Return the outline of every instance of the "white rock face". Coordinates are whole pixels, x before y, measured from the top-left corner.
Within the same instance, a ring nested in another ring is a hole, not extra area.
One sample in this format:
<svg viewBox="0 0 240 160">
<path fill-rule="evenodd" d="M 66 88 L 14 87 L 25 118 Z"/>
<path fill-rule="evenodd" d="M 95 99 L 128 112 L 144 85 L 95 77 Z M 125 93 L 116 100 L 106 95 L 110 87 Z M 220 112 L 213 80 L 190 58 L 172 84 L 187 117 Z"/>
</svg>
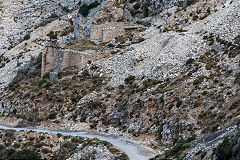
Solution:
<svg viewBox="0 0 240 160">
<path fill-rule="evenodd" d="M 208 48 L 202 39 L 202 33 L 207 32 L 217 34 L 222 38 L 231 41 L 239 34 L 240 22 L 239 1 L 221 0 L 221 6 L 219 1 L 210 1 L 215 4 L 218 11 L 209 15 L 206 19 L 197 21 L 184 28 L 189 31 L 182 33 L 172 31 L 163 33 L 153 26 L 158 26 L 165 24 L 175 24 L 174 19 L 170 18 L 166 22 L 166 17 L 160 17 L 162 13 L 153 20 L 153 25 L 141 35 L 146 39 L 143 43 L 133 45 L 120 53 L 110 57 L 97 61 L 96 65 L 100 67 L 100 72 L 112 77 L 110 84 L 115 85 L 122 83 L 125 78 L 130 75 L 134 75 L 140 79 L 143 75 L 160 79 L 168 77 L 173 77 L 179 74 L 183 65 L 188 59 L 197 57 L 206 51 Z M 74 21 L 76 12 L 72 13 L 67 16 L 62 16 L 64 14 L 63 7 L 70 9 L 76 9 L 80 0 L 59 0 L 61 1 L 54 0 L 50 1 L 46 0 L 35 0 L 30 2 L 27 0 L 21 0 L 17 1 L 11 0 L 5 0 L 0 3 L 0 53 L 11 60 L 6 66 L 0 69 L 0 88 L 2 88 L 10 82 L 16 74 L 19 68 L 24 66 L 26 62 L 30 60 L 31 56 L 35 57 L 41 52 L 43 44 L 35 43 L 36 39 L 46 38 L 46 34 L 53 30 L 61 31 L 70 26 L 69 20 Z M 89 36 L 89 30 L 94 23 L 100 19 L 105 19 L 106 10 L 115 15 L 115 19 L 121 18 L 123 13 L 122 9 L 114 7 L 114 0 L 102 1 L 102 5 L 90 11 L 89 16 L 83 19 L 81 27 L 85 36 Z M 163 0 L 164 7 L 168 8 L 180 2 L 179 0 Z M 177 9 L 175 6 L 163 12 L 170 12 L 173 16 Z M 54 21 L 43 26 L 43 22 L 52 18 Z M 23 41 L 24 36 L 30 34 L 30 40 Z M 150 2 L 158 6 L 159 2 L 154 0 Z M 86 3 L 92 2 L 91 0 L 87 0 Z M 19 58 L 20 52 L 23 56 Z"/>
<path fill-rule="evenodd" d="M 191 32 L 194 33 L 204 31 L 206 31 L 210 33 L 213 33 L 220 36 L 221 39 L 226 39 L 224 40 L 232 41 L 236 36 L 240 34 L 240 29 L 239 31 L 240 25 L 240 11 L 239 13 L 240 7 L 240 1 L 236 0 L 231 3 L 231 2 L 232 1 L 228 0 L 223 4 L 223 6 L 216 8 L 219 10 L 216 12 L 209 16 L 203 21 L 199 21 L 194 24 L 186 28 Z"/>
<path fill-rule="evenodd" d="M 76 153 L 70 158 L 67 160 L 73 160 L 88 159 L 92 159 L 92 158 L 96 160 L 110 160 L 115 159 L 114 155 L 108 151 L 106 147 L 101 144 L 102 145 L 94 146 L 90 146 L 86 147 L 78 152 L 79 153 Z"/>
<path fill-rule="evenodd" d="M 16 75 L 19 69 L 24 66 L 30 61 L 31 57 L 37 57 L 42 50 L 45 44 L 45 39 L 48 39 L 46 35 L 51 31 L 61 32 L 66 28 L 72 27 L 70 21 L 74 17 L 75 13 L 71 13 L 74 15 L 62 16 L 67 13 L 63 12 L 63 7 L 74 8 L 78 4 L 77 0 L 60 1 L 36 0 L 33 1 L 23 0 L 16 1 L 12 0 L 4 0 L 0 2 L 0 56 L 2 55 L 10 60 L 3 68 L 0 68 L 0 90 L 7 86 Z M 24 37 L 28 34 L 30 39 L 24 40 Z"/>
<path fill-rule="evenodd" d="M 100 66 L 101 70 L 100 71 L 108 75 L 112 78 L 110 84 L 115 85 L 122 83 L 125 78 L 130 75 L 133 75 L 139 78 L 143 75 L 160 79 L 177 76 L 181 71 L 182 66 L 186 63 L 187 59 L 191 58 L 195 58 L 207 51 L 209 47 L 204 43 L 202 34 L 205 32 L 212 33 L 216 35 L 220 35 L 221 38 L 231 41 L 239 34 L 240 22 L 240 2 L 236 1 L 232 2 L 228 1 L 223 5 L 227 6 L 210 15 L 205 19 L 194 23 L 188 27 L 186 27 L 187 32 L 180 33 L 173 31 L 163 33 L 159 33 L 158 29 L 152 27 L 145 31 L 142 36 L 147 39 L 140 44 L 132 45 L 130 51 L 124 51 L 111 57 L 96 62 L 96 65 Z M 158 23 L 158 18 L 154 21 Z M 167 10 L 171 12 L 171 9 Z"/>
<path fill-rule="evenodd" d="M 80 0 L 59 0 L 59 4 L 60 2 L 61 6 L 66 7 L 71 10 L 77 7 L 77 5 L 82 1 Z"/>
<path fill-rule="evenodd" d="M 45 20 L 53 15 L 53 14 L 58 15 L 61 13 L 62 9 L 60 5 L 57 2 L 45 0 L 35 0 L 30 2 L 27 0 L 21 0 L 17 1 L 11 0 L 5 0 L 0 4 L 2 9 L 1 11 L 0 18 L 1 23 L 0 24 L 1 31 L 0 29 L 0 35 L 4 37 L 8 38 L 8 43 L 4 42 L 9 45 L 5 46 L 1 45 L 0 49 L 11 47 L 13 47 L 21 42 L 25 35 L 33 31 L 35 26 L 35 28 L 39 25 Z M 1 54 L 3 52 L 1 51 L 0 51 Z"/>
<path fill-rule="evenodd" d="M 102 68 L 102 72 L 110 75 L 112 84 L 118 84 L 122 82 L 128 75 L 133 75 L 140 78 L 143 74 L 148 77 L 153 77 L 159 79 L 170 77 L 178 75 L 181 71 L 181 66 L 185 63 L 188 58 L 195 58 L 198 54 L 203 53 L 206 47 L 200 36 L 196 34 L 187 33 L 183 34 L 174 32 L 171 32 L 159 34 L 159 31 L 154 28 L 150 28 L 150 29 L 146 31 L 146 35 L 143 37 L 149 37 L 148 39 L 141 43 L 132 46 L 132 50 L 109 58 L 108 59 L 97 62 L 98 66 L 100 64 Z"/>
</svg>

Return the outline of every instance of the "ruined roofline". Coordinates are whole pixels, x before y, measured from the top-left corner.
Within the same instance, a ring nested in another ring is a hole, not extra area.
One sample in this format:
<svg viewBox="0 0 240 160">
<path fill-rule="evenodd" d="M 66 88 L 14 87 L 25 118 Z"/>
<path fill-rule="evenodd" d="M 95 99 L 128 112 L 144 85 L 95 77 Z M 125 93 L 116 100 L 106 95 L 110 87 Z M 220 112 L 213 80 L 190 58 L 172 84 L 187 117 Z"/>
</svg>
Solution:
<svg viewBox="0 0 240 160">
<path fill-rule="evenodd" d="M 99 28 L 104 29 L 116 28 L 123 29 L 127 29 L 125 30 L 130 29 L 134 29 L 143 28 L 143 27 L 139 25 L 140 26 L 135 25 L 135 26 L 128 25 L 130 26 L 115 26 L 103 27 L 99 27 Z M 96 27 L 98 28 L 98 26 Z"/>
<path fill-rule="evenodd" d="M 67 52 L 71 52 L 81 54 L 83 54 L 84 51 L 79 51 L 72 49 L 59 49 L 59 51 Z"/>
<path fill-rule="evenodd" d="M 108 23 L 97 25 L 95 25 L 91 28 L 95 29 L 93 28 L 111 28 L 115 27 L 120 28 L 142 28 L 145 26 L 139 25 L 128 23 L 118 22 L 114 22 L 112 23 Z"/>
</svg>

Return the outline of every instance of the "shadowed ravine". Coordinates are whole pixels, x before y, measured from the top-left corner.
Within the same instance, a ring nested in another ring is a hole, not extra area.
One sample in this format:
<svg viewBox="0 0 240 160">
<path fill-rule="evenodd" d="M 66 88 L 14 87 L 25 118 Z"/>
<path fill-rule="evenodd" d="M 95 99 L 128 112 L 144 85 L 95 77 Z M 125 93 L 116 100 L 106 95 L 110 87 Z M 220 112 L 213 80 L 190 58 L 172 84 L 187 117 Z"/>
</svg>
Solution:
<svg viewBox="0 0 240 160">
<path fill-rule="evenodd" d="M 92 138 L 97 138 L 101 140 L 106 141 L 112 144 L 127 154 L 130 160 L 147 160 L 152 157 L 154 156 L 154 154 L 149 147 L 149 149 L 148 149 L 139 145 L 139 144 L 133 142 L 113 135 L 108 135 L 102 134 L 86 131 L 80 131 L 60 130 L 52 130 L 48 129 L 32 128 L 15 128 L 11 126 L 1 125 L 0 124 L 0 129 L 12 129 L 17 131 L 24 130 L 30 130 L 38 132 L 49 133 L 60 133 L 64 135 L 76 136 Z"/>
</svg>

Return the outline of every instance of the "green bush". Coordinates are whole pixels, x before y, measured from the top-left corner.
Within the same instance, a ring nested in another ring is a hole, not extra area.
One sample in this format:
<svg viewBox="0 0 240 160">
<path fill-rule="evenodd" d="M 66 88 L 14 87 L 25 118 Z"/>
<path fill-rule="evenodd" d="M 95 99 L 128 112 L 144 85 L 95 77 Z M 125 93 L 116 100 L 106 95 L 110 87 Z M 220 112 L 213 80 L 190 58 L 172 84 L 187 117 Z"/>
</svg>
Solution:
<svg viewBox="0 0 240 160">
<path fill-rule="evenodd" d="M 25 35 L 23 39 L 25 40 L 29 40 L 30 38 L 30 34 L 26 34 L 28 35 Z"/>
<path fill-rule="evenodd" d="M 45 154 L 51 153 L 51 150 L 47 148 L 44 148 L 40 151 Z"/>
<path fill-rule="evenodd" d="M 89 10 L 95 8 L 99 5 L 101 4 L 97 1 L 94 2 L 88 5 Z"/>
<path fill-rule="evenodd" d="M 182 101 L 179 100 L 176 104 L 177 109 L 178 108 L 182 105 Z"/>
<path fill-rule="evenodd" d="M 235 78 L 235 81 L 234 82 L 240 85 L 240 73 L 238 73 Z"/>
<path fill-rule="evenodd" d="M 137 1 L 138 0 L 129 0 L 129 3 L 133 3 Z"/>
<path fill-rule="evenodd" d="M 4 145 L 0 144 L 0 151 L 4 149 L 6 147 Z"/>
<path fill-rule="evenodd" d="M 44 84 L 44 88 L 50 88 L 53 84 L 51 82 L 47 82 Z"/>
<path fill-rule="evenodd" d="M 51 32 L 46 35 L 51 39 L 57 39 L 57 34 L 55 34 L 52 30 Z"/>
<path fill-rule="evenodd" d="M 217 151 L 216 156 L 217 156 L 217 160 L 229 160 L 231 158 L 232 154 L 232 146 L 229 141 L 228 137 L 225 137 L 222 143 L 217 147 Z"/>
<path fill-rule="evenodd" d="M 63 11 L 67 12 L 67 13 L 71 11 L 67 8 L 69 7 L 64 6 L 66 7 L 63 7 Z"/>
<path fill-rule="evenodd" d="M 148 2 L 148 1 L 144 3 L 142 9 L 143 7 L 144 17 L 148 17 L 149 15 L 149 11 L 148 7 L 151 5 L 150 2 Z"/>
<path fill-rule="evenodd" d="M 195 140 L 196 136 L 191 136 L 193 137 L 190 137 L 185 140 L 180 140 L 174 147 L 169 150 L 168 150 L 164 153 L 165 157 L 166 158 L 175 157 L 179 157 L 184 150 L 190 147 L 191 144 L 189 143 L 194 140 Z"/>
<path fill-rule="evenodd" d="M 55 112 L 51 112 L 53 113 L 49 113 L 51 114 L 47 117 L 50 119 L 56 119 L 56 117 L 57 113 Z"/>
<path fill-rule="evenodd" d="M 13 130 L 7 130 L 5 134 L 6 137 L 10 137 L 9 138 L 14 136 L 14 132 L 16 131 Z"/>
<path fill-rule="evenodd" d="M 162 135 L 163 127 L 162 125 L 158 128 L 157 133 L 157 139 L 160 140 L 162 139 Z"/>
<path fill-rule="evenodd" d="M 63 72 L 59 72 L 58 74 L 58 78 L 61 79 L 64 75 L 64 73 Z"/>
<path fill-rule="evenodd" d="M 193 85 L 198 85 L 202 83 L 204 79 L 204 76 L 200 76 L 198 77 L 193 81 Z"/>
<path fill-rule="evenodd" d="M 209 16 L 209 14 L 206 14 L 204 15 L 198 19 L 202 20 Z"/>
<path fill-rule="evenodd" d="M 232 110 L 238 108 L 240 105 L 240 100 L 237 101 L 232 103 L 232 104 L 229 109 L 230 110 Z"/>
<path fill-rule="evenodd" d="M 84 4 L 80 7 L 79 12 L 80 12 L 82 16 L 87 17 L 89 13 L 90 10 L 97 7 L 97 6 L 101 4 L 97 2 L 99 1 L 96 1 L 92 3 L 88 5 L 89 4 Z"/>
<path fill-rule="evenodd" d="M 188 6 L 192 5 L 198 1 L 199 0 L 187 0 L 187 4 Z"/>
<path fill-rule="evenodd" d="M 14 149 L 9 149 L 5 150 L 5 155 L 8 157 L 10 157 L 15 154 L 16 150 Z"/>
<path fill-rule="evenodd" d="M 76 147 L 77 149 L 77 144 L 76 144 L 72 142 L 65 142 L 67 143 L 63 143 L 62 147 L 65 147 L 63 148 L 70 152 L 73 151 L 75 151 Z"/>
<path fill-rule="evenodd" d="M 17 90 L 20 86 L 19 84 L 11 83 L 9 86 L 9 90 L 13 91 Z"/>
<path fill-rule="evenodd" d="M 85 114 L 81 116 L 80 122 L 85 122 L 88 116 L 88 115 Z"/>
<path fill-rule="evenodd" d="M 138 42 L 139 43 L 143 42 L 144 41 L 146 40 L 142 37 L 139 37 Z"/>
<path fill-rule="evenodd" d="M 200 119 L 204 118 L 207 114 L 207 112 L 201 111 L 198 116 L 199 120 Z"/>
<path fill-rule="evenodd" d="M 20 147 L 22 145 L 18 143 L 14 143 L 13 147 L 16 149 Z"/>
<path fill-rule="evenodd" d="M 174 104 L 170 104 L 168 107 L 168 110 L 171 111 L 171 110 L 174 106 Z"/>
<path fill-rule="evenodd" d="M 41 160 L 42 158 L 40 154 L 36 152 L 34 152 L 28 149 L 23 149 L 25 150 L 19 151 L 15 153 L 11 156 L 10 160 Z"/>
<path fill-rule="evenodd" d="M 115 45 L 111 43 L 110 42 L 107 46 L 111 48 L 113 48 Z"/>
<path fill-rule="evenodd" d="M 187 32 L 189 30 L 185 30 L 181 28 L 180 29 L 178 28 L 177 27 L 176 32 Z"/>
<path fill-rule="evenodd" d="M 124 79 L 126 80 L 124 80 L 126 84 L 132 84 L 135 80 L 136 77 L 132 75 L 131 75 L 126 78 Z"/>
<path fill-rule="evenodd" d="M 141 4 L 140 3 L 136 3 L 134 6 L 134 9 L 137 10 L 141 7 Z"/>
<path fill-rule="evenodd" d="M 82 16 L 87 17 L 89 13 L 88 5 L 87 4 L 83 4 L 80 8 L 79 12 L 80 12 Z"/>
<path fill-rule="evenodd" d="M 186 65 L 189 65 L 193 63 L 194 61 L 195 63 L 195 60 L 191 58 L 189 58 L 186 63 Z"/>
<path fill-rule="evenodd" d="M 113 147 L 111 147 L 107 149 L 109 149 L 109 150 L 112 154 L 116 154 L 120 152 L 121 151 Z"/>
<path fill-rule="evenodd" d="M 199 17 L 196 15 L 194 16 L 193 17 L 194 22 L 195 21 L 198 20 Z"/>
<path fill-rule="evenodd" d="M 41 86 L 45 83 L 47 83 L 47 80 L 46 79 L 42 79 L 38 84 L 39 88 L 41 88 Z"/>
<path fill-rule="evenodd" d="M 6 64 L 3 62 L 2 64 L 1 62 L 0 68 L 4 68 Z"/>
</svg>

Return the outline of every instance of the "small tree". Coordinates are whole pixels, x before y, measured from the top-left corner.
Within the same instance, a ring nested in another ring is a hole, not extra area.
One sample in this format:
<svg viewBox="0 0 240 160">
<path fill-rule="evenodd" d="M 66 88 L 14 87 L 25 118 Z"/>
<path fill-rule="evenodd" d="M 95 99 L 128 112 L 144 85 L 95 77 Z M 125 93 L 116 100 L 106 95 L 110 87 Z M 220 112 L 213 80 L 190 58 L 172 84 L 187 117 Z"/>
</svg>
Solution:
<svg viewBox="0 0 240 160">
<path fill-rule="evenodd" d="M 217 156 L 217 160 L 227 160 L 231 158 L 232 154 L 232 146 L 229 142 L 229 141 L 228 137 L 225 137 L 222 143 L 218 146 L 216 156 Z"/>
<path fill-rule="evenodd" d="M 50 39 L 57 39 L 57 34 L 55 34 L 52 30 L 51 32 L 46 35 L 49 36 Z"/>
<path fill-rule="evenodd" d="M 34 152 L 28 149 L 24 149 L 24 150 L 16 152 L 16 153 L 11 156 L 10 160 L 42 160 L 42 158 L 40 154 L 36 152 Z"/>
</svg>

